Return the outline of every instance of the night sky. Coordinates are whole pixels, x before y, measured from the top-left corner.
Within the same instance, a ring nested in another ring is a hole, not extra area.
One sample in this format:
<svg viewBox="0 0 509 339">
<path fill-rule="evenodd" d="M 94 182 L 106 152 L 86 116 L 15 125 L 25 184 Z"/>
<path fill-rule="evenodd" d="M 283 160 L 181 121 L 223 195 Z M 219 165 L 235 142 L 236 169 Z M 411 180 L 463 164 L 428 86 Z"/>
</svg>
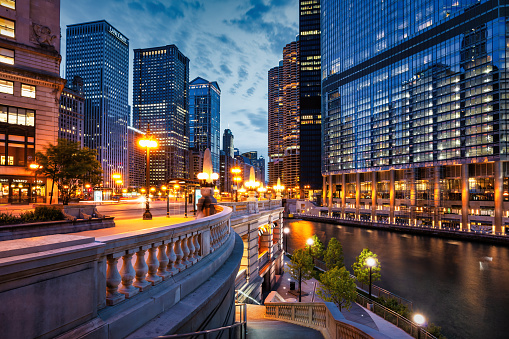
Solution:
<svg viewBox="0 0 509 339">
<path fill-rule="evenodd" d="M 221 143 L 224 128 L 230 128 L 235 136 L 234 145 L 242 152 L 256 150 L 267 159 L 267 71 L 277 65 L 282 56 L 282 48 L 288 43 L 294 40 L 298 32 L 298 0 L 204 0 L 198 1 L 176 0 L 154 1 L 134 0 L 91 0 L 85 1 L 61 0 L 62 57 L 62 76 L 65 76 L 65 33 L 67 25 L 104 19 L 129 38 L 130 50 L 130 77 L 129 104 L 132 104 L 132 49 L 145 48 L 174 44 L 190 59 L 190 81 L 199 76 L 211 81 L 217 81 L 221 89 Z"/>
</svg>

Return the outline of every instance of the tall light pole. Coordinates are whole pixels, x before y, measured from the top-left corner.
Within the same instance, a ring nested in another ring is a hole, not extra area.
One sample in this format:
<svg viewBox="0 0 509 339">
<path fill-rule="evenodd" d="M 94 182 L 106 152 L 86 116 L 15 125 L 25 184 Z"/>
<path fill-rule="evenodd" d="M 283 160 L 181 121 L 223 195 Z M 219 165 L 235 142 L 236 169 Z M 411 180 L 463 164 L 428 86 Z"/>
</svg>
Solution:
<svg viewBox="0 0 509 339">
<path fill-rule="evenodd" d="M 31 163 L 29 166 L 30 169 L 34 170 L 34 190 L 33 190 L 35 193 L 35 203 L 37 203 L 37 170 L 43 166 L 38 165 L 40 164 L 35 163 Z"/>
<path fill-rule="evenodd" d="M 167 187 L 163 185 L 161 188 L 166 195 L 167 209 L 167 218 L 171 217 L 170 216 L 169 209 L 169 193 L 167 191 Z"/>
<path fill-rule="evenodd" d="M 307 239 L 307 243 L 309 251 L 309 255 L 311 256 L 312 254 L 311 249 L 314 244 L 314 240 L 312 238 L 308 238 L 310 239 Z"/>
<path fill-rule="evenodd" d="M 139 145 L 142 147 L 146 147 L 146 209 L 143 215 L 143 220 L 152 220 L 152 215 L 150 211 L 149 199 L 150 181 L 150 148 L 155 148 L 158 146 L 157 141 L 153 139 L 148 128 L 147 133 L 144 138 L 139 140 Z"/>
<path fill-rule="evenodd" d="M 118 184 L 122 182 L 121 180 L 121 176 L 122 177 L 120 173 L 116 173 L 112 174 L 112 177 L 114 185 L 113 184 L 114 190 L 114 196 L 116 193 L 117 188 L 118 190 Z"/>
<path fill-rule="evenodd" d="M 241 173 L 241 169 L 238 167 L 234 167 L 231 169 L 231 173 L 234 175 L 233 180 L 234 182 L 233 189 L 235 192 L 235 202 L 238 202 L 238 184 L 241 180 L 241 177 L 238 175 Z"/>
<path fill-rule="evenodd" d="M 288 248 L 288 234 L 290 231 L 291 230 L 287 227 L 286 226 L 283 230 L 284 234 L 285 250 L 286 253 L 288 253 L 287 246 Z"/>
<path fill-rule="evenodd" d="M 366 264 L 369 268 L 369 295 L 371 299 L 372 276 L 372 267 L 376 266 L 376 261 L 374 258 L 370 257 L 366 259 Z"/>
<path fill-rule="evenodd" d="M 417 331 L 418 331 L 417 339 L 420 339 L 420 334 L 422 325 L 425 323 L 425 319 L 423 315 L 419 314 L 415 314 L 413 318 L 414 322 L 418 325 Z"/>
</svg>

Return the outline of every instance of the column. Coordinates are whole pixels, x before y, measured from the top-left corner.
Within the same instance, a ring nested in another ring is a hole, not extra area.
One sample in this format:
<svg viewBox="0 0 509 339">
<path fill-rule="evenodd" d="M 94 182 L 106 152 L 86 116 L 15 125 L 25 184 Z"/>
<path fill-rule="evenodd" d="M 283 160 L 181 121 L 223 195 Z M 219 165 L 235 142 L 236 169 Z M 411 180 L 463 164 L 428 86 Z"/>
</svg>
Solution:
<svg viewBox="0 0 509 339">
<path fill-rule="evenodd" d="M 327 191 L 326 184 L 326 177 L 324 174 L 322 177 L 323 181 L 322 186 L 323 187 L 322 192 L 322 207 L 325 204 L 326 200 L 326 195 L 327 197 L 326 192 Z"/>
<path fill-rule="evenodd" d="M 360 173 L 356 173 L 356 196 L 355 194 L 356 200 L 356 219 L 358 220 L 360 219 L 360 215 L 359 211 L 360 207 Z"/>
<path fill-rule="evenodd" d="M 341 176 L 342 183 L 341 190 L 341 212 L 342 218 L 345 218 L 345 214 L 346 196 L 346 174 L 343 173 Z"/>
<path fill-rule="evenodd" d="M 391 223 L 395 223 L 395 212 L 394 214 L 395 208 L 395 172 L 392 168 L 390 171 L 390 202 L 389 221 Z"/>
<path fill-rule="evenodd" d="M 372 175 L 372 180 L 371 178 L 372 186 L 371 198 L 372 202 L 372 209 L 371 218 L 372 222 L 376 222 L 377 220 L 376 214 L 377 206 L 377 172 L 373 170 Z"/>
<path fill-rule="evenodd" d="M 332 192 L 333 194 L 332 185 L 332 174 L 330 174 L 328 179 L 329 183 L 329 189 L 327 193 L 328 193 L 328 215 L 329 217 L 332 216 Z"/>
<path fill-rule="evenodd" d="M 416 203 L 417 199 L 416 194 L 416 170 L 418 169 L 413 168 L 408 170 L 411 171 L 411 175 L 406 177 L 411 181 L 406 185 L 410 184 L 410 216 L 409 225 L 411 226 L 415 226 L 416 224 L 416 219 L 415 221 L 416 213 Z"/>
<path fill-rule="evenodd" d="M 503 214 L 503 163 L 500 161 L 495 161 L 494 166 L 494 179 L 495 191 L 494 200 L 495 214 L 493 226 L 493 234 L 497 233 L 502 232 Z"/>
<path fill-rule="evenodd" d="M 470 230 L 470 225 L 468 221 L 469 213 L 469 181 L 468 164 L 462 164 L 461 167 L 462 190 L 462 217 L 461 230 Z"/>
<path fill-rule="evenodd" d="M 440 213 L 441 205 L 440 207 L 441 197 L 441 191 L 440 178 L 441 166 L 436 166 L 434 172 L 434 223 L 434 227 L 439 228 L 441 228 Z"/>
</svg>

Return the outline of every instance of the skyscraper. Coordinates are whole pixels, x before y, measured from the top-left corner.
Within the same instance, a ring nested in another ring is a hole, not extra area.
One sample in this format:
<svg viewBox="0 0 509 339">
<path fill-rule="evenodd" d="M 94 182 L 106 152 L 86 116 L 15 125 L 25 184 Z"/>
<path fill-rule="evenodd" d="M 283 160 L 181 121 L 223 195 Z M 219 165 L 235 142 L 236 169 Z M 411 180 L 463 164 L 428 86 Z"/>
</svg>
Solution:
<svg viewBox="0 0 509 339">
<path fill-rule="evenodd" d="M 234 157 L 234 136 L 231 130 L 229 129 L 225 129 L 223 135 L 223 152 L 224 150 L 226 156 L 228 156 L 232 158 Z"/>
<path fill-rule="evenodd" d="M 323 153 L 322 172 L 329 202 L 340 206 L 338 213 L 341 217 L 361 220 L 498 232 L 509 222 L 508 114 L 504 110 L 508 103 L 503 90 L 508 74 L 506 68 L 506 19 L 502 5 L 497 2 L 472 0 L 458 2 L 424 1 L 347 2 L 336 0 L 322 0 L 322 95 Z"/>
<path fill-rule="evenodd" d="M 299 41 L 300 45 L 299 50 L 300 62 L 299 66 L 300 90 L 299 98 L 300 102 L 300 169 L 299 177 L 300 181 L 300 189 L 309 188 L 313 190 L 319 190 L 322 188 L 321 165 L 321 62 L 320 39 L 320 0 L 299 0 L 300 5 L 299 26 Z"/>
<path fill-rule="evenodd" d="M 151 184 L 162 184 L 173 178 L 186 178 L 188 174 L 189 122 L 189 59 L 181 53 L 175 44 L 158 47 L 134 50 L 133 81 L 133 126 L 144 132 L 150 127 L 150 132 L 158 139 L 159 147 L 151 153 Z"/>
<path fill-rule="evenodd" d="M 72 83 L 68 81 L 62 92 L 60 99 L 58 138 L 65 139 L 70 141 L 77 142 L 83 147 L 84 145 L 84 95 L 84 86 L 83 81 L 80 76 L 75 76 Z"/>
<path fill-rule="evenodd" d="M 103 171 L 103 186 L 108 187 L 113 187 L 112 173 L 120 173 L 124 179 L 127 175 L 127 128 L 129 120 L 128 99 L 129 41 L 125 36 L 104 20 L 67 26 L 66 67 L 66 79 L 72 82 L 75 76 L 80 76 L 84 82 L 85 104 L 84 143 L 87 147 L 98 150 L 98 159 L 101 163 Z"/>
<path fill-rule="evenodd" d="M 283 150 L 283 61 L 280 61 L 279 66 L 270 69 L 268 73 L 268 149 L 269 161 L 268 165 L 269 181 L 269 186 L 275 186 L 278 178 L 282 178 L 283 174 L 284 148 Z"/>
<path fill-rule="evenodd" d="M 217 82 L 210 82 L 200 77 L 196 77 L 189 85 L 189 110 L 190 132 L 190 148 L 200 152 L 204 152 L 206 148 L 210 149 L 213 168 L 216 173 L 219 173 L 220 159 L 220 98 L 221 92 Z"/>
<path fill-rule="evenodd" d="M 16 1 L 0 1 L 0 10 L 2 14 L 0 21 L 0 181 L 0 203 L 25 204 L 32 202 L 45 202 L 52 183 L 49 179 L 39 177 L 36 182 L 32 171 L 28 169 L 29 165 L 35 162 L 35 153 L 43 150 L 49 143 L 56 144 L 58 132 L 59 100 L 65 81 L 59 76 L 60 62 L 60 1 L 20 0 Z"/>
</svg>

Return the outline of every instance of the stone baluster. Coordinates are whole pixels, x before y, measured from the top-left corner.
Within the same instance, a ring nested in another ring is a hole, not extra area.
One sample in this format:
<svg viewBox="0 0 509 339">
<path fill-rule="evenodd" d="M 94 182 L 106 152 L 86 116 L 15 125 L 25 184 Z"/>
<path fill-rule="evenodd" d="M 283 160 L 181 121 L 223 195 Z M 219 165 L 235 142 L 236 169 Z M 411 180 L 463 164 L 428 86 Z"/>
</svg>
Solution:
<svg viewBox="0 0 509 339">
<path fill-rule="evenodd" d="M 164 280 L 171 276 L 171 272 L 167 271 L 167 266 L 169 266 L 169 259 L 167 254 L 166 253 L 166 249 L 167 245 L 163 243 L 158 247 L 158 254 L 157 258 L 159 262 L 159 267 L 156 274 Z M 171 242 L 170 245 L 172 245 Z"/>
<path fill-rule="evenodd" d="M 190 252 L 188 257 L 188 261 L 189 261 L 193 264 L 197 262 L 197 259 L 196 259 L 194 254 L 196 249 L 194 245 L 194 237 L 195 237 L 192 233 L 188 238 L 188 247 Z"/>
<path fill-rule="evenodd" d="M 181 247 L 181 240 L 179 239 L 177 239 L 174 246 L 176 257 L 175 264 L 175 268 L 179 270 L 177 271 L 183 271 L 186 267 L 182 262 L 183 256 L 184 254 Z"/>
<path fill-rule="evenodd" d="M 200 245 L 200 239 L 201 235 L 197 233 L 194 238 L 195 253 L 194 255 L 198 262 L 201 258 L 200 253 L 201 246 Z"/>
<path fill-rule="evenodd" d="M 114 305 L 124 300 L 125 296 L 118 292 L 118 286 L 121 282 L 121 275 L 119 274 L 117 266 L 118 262 L 118 258 L 111 254 L 107 256 L 107 261 L 106 284 L 106 304 L 109 306 Z"/>
<path fill-rule="evenodd" d="M 160 266 L 160 264 L 156 254 L 158 247 L 161 243 L 154 243 L 156 244 L 152 244 L 150 248 L 148 249 L 149 253 L 147 260 L 148 270 L 148 275 L 146 279 L 148 281 L 153 285 L 155 285 L 161 282 L 162 281 L 162 277 L 160 277 L 157 273 Z"/>
<path fill-rule="evenodd" d="M 215 227 L 213 227 L 211 231 L 211 252 L 216 250 L 217 244 L 217 226 Z"/>
<path fill-rule="evenodd" d="M 132 263 L 133 251 L 135 250 L 127 250 L 122 257 L 123 264 L 120 273 L 122 282 L 122 286 L 120 287 L 119 292 L 125 295 L 126 298 L 129 298 L 139 293 L 139 289 L 133 286 L 133 281 L 135 277 L 136 273 L 134 270 Z"/>
<path fill-rule="evenodd" d="M 167 271 L 171 274 L 171 277 L 179 272 L 179 268 L 177 266 L 177 256 L 175 252 L 175 245 L 176 247 L 175 241 L 171 241 L 168 245 L 167 254 L 168 254 L 169 262 L 167 267 Z"/>
<path fill-rule="evenodd" d="M 132 286 L 138 287 L 141 292 L 147 289 L 153 285 L 145 279 L 149 269 L 147 264 L 145 260 L 145 255 L 146 251 L 150 245 L 146 246 L 139 247 L 139 251 L 136 252 L 136 260 L 134 268 L 136 273 L 135 281 Z"/>
<path fill-rule="evenodd" d="M 190 251 L 188 246 L 187 235 L 184 235 L 182 240 L 181 238 L 181 245 L 183 253 L 182 262 L 182 264 L 186 266 L 187 267 L 191 265 L 192 263 L 188 260 L 189 258 Z"/>
</svg>

